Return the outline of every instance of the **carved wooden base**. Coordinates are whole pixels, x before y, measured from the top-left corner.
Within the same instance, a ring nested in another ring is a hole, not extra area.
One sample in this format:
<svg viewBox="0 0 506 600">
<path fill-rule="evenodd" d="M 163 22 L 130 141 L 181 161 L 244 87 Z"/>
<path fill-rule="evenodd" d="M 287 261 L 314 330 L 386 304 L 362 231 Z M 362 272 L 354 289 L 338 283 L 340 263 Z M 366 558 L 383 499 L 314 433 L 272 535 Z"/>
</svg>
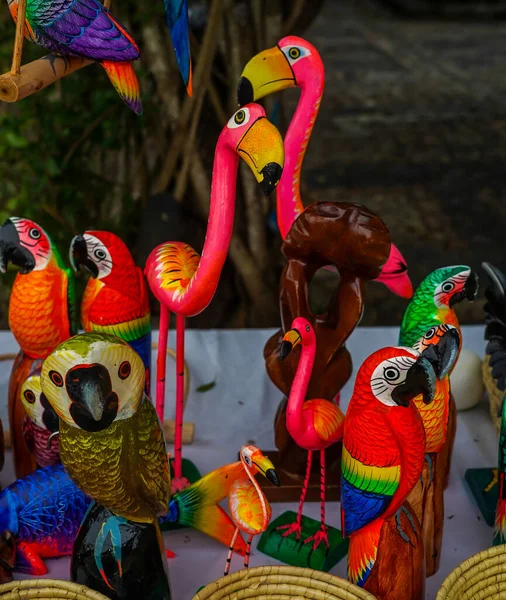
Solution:
<svg viewBox="0 0 506 600">
<path fill-rule="evenodd" d="M 366 590 L 370 592 L 379 600 L 425 600 L 425 567 L 423 543 L 420 524 L 408 502 L 403 505 L 411 512 L 415 526 L 414 532 L 410 522 L 403 512 L 400 520 L 403 532 L 409 537 L 411 543 L 404 541 L 397 530 L 395 516 L 391 517 L 383 526 L 381 533 L 376 563 L 364 586 Z"/>
<path fill-rule="evenodd" d="M 429 463 L 425 461 L 421 481 L 415 486 L 408 499 L 415 513 L 421 524 L 425 553 L 426 576 L 430 577 L 439 570 L 442 544 L 444 520 L 444 489 L 445 465 L 440 462 L 438 454 L 431 454 L 433 474 L 432 482 Z"/>
<path fill-rule="evenodd" d="M 441 459 L 445 465 L 444 488 L 445 490 L 448 486 L 451 466 L 451 462 L 453 451 L 456 434 L 457 422 L 457 415 L 456 404 L 452 395 L 450 399 L 447 435 L 447 439 L 444 447 L 440 454 L 441 454 Z"/>
<path fill-rule="evenodd" d="M 281 486 L 277 487 L 261 475 L 256 478 L 269 502 L 298 502 L 301 494 L 304 478 L 286 472 L 283 468 L 279 466 L 279 451 L 261 450 L 274 464 L 278 475 L 280 479 Z M 326 501 L 340 501 L 340 483 L 341 477 L 340 464 L 326 470 Z M 306 502 L 320 502 L 320 471 L 319 458 L 315 452 L 316 455 L 313 460 L 311 476 L 306 497 Z M 339 452 L 341 452 L 341 444 L 338 444 L 339 448 Z"/>
</svg>

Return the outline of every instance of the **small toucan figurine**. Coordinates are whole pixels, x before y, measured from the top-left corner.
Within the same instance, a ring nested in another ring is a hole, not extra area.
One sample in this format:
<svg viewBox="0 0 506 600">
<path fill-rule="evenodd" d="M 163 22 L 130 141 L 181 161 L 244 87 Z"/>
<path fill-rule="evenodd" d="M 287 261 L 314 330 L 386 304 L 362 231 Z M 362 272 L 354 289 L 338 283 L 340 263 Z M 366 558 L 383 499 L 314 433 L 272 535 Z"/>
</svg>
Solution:
<svg viewBox="0 0 506 600">
<path fill-rule="evenodd" d="M 142 107 L 139 83 L 131 61 L 139 59 L 139 49 L 132 37 L 121 24 L 114 19 L 108 9 L 98 0 L 27 0 L 25 23 L 25 38 L 57 55 L 79 57 L 98 62 L 103 66 L 112 84 L 124 102 L 137 114 L 142 114 Z M 17 23 L 18 0 L 8 0 L 9 8 L 13 18 Z"/>
<path fill-rule="evenodd" d="M 114 335 L 126 341 L 140 355 L 146 370 L 146 394 L 150 394 L 149 390 L 151 359 L 151 317 L 147 284 L 141 269 L 137 267 L 127 246 L 119 237 L 112 233 L 104 231 L 87 231 L 82 235 L 75 236 L 71 243 L 70 260 L 76 272 L 81 267 L 87 270 L 91 275 L 85 290 L 81 305 L 81 321 L 85 331 L 100 331 Z"/>
<path fill-rule="evenodd" d="M 12 369 L 9 384 L 9 418 L 16 476 L 21 477 L 33 471 L 36 467 L 34 456 L 28 451 L 23 436 L 23 424 L 25 415 L 20 396 L 20 389 L 37 361 L 44 359 L 60 344 L 76 332 L 74 275 L 72 270 L 66 267 L 56 247 L 48 235 L 39 225 L 28 219 L 11 217 L 0 227 L 0 271 L 4 273 L 10 263 L 19 269 L 14 282 L 9 301 L 9 326 L 21 349 Z"/>
<path fill-rule="evenodd" d="M 164 0 L 166 16 L 179 68 L 188 94 L 192 97 L 192 66 L 190 46 L 189 31 L 188 0 Z"/>
<path fill-rule="evenodd" d="M 58 417 L 42 392 L 40 381 L 40 366 L 32 371 L 20 388 L 21 401 L 26 413 L 24 424 L 24 437 L 27 447 L 34 454 L 38 468 L 60 464 L 58 436 L 59 422 Z"/>
<path fill-rule="evenodd" d="M 41 376 L 42 391 L 60 419 L 59 439 L 61 460 L 65 468 L 78 487 L 95 502 L 87 513 L 74 544 L 71 566 L 71 580 L 97 590 L 113 600 L 171 600 L 166 558 L 158 518 L 167 514 L 170 494 L 170 472 L 163 431 L 154 406 L 144 393 L 145 371 L 141 358 L 126 342 L 106 333 L 90 332 L 73 337 L 62 344 L 44 361 Z"/>
</svg>

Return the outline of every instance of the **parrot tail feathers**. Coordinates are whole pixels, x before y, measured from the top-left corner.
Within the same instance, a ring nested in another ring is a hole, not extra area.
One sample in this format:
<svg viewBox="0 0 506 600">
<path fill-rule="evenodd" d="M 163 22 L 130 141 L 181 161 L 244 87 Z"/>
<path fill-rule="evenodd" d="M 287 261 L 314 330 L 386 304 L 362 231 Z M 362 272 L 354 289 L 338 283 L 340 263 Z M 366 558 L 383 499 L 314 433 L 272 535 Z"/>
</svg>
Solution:
<svg viewBox="0 0 506 600">
<path fill-rule="evenodd" d="M 496 514 L 494 532 L 494 545 L 501 545 L 506 543 L 506 499 L 499 498 L 496 510 Z"/>
<path fill-rule="evenodd" d="M 101 63 L 105 70 L 112 84 L 122 99 L 133 112 L 138 115 L 142 115 L 142 105 L 140 89 L 140 85 L 135 71 L 131 62 L 103 61 Z"/>
<path fill-rule="evenodd" d="M 181 525 L 189 526 L 202 532 L 228 547 L 234 534 L 236 528 L 228 515 L 218 504 L 226 495 L 222 481 L 225 476 L 224 472 L 226 468 L 222 468 L 210 473 L 200 480 L 174 496 L 169 507 L 169 516 L 174 513 L 174 508 L 177 508 L 177 514 L 172 520 Z M 245 556 L 246 546 L 242 537 L 238 535 L 233 549 L 238 555 Z M 230 465 L 229 469 L 232 481 L 235 465 Z M 230 482 L 226 481 L 227 487 Z"/>
<path fill-rule="evenodd" d="M 350 543 L 348 555 L 348 577 L 351 582 L 361 587 L 365 584 L 373 568 L 376 561 L 381 530 L 384 522 L 382 519 L 378 519 L 355 532 L 350 537 Z"/>
</svg>

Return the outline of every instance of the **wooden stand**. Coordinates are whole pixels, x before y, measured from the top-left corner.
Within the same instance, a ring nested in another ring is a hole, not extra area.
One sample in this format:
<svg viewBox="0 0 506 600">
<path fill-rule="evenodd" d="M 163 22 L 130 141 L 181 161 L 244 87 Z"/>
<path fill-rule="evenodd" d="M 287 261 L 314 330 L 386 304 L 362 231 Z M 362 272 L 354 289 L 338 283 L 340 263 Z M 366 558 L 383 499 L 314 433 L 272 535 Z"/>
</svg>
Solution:
<svg viewBox="0 0 506 600">
<path fill-rule="evenodd" d="M 445 444 L 440 454 L 440 458 L 444 464 L 444 488 L 445 490 L 448 486 L 450 476 L 451 464 L 456 433 L 457 423 L 457 411 L 455 402 L 453 396 L 450 397 L 447 437 Z"/>
<path fill-rule="evenodd" d="M 424 550 L 420 524 L 408 502 L 404 502 L 404 506 L 411 514 L 415 523 L 416 533 L 412 530 L 412 525 L 403 512 L 401 518 L 401 525 L 403 530 L 410 539 L 410 543 L 403 540 L 397 530 L 395 515 L 386 521 L 381 532 L 376 563 L 364 586 L 366 590 L 370 592 L 379 600 L 425 600 L 425 571 Z M 349 543 L 353 543 L 353 535 Z"/>
<path fill-rule="evenodd" d="M 295 474 L 291 474 L 284 470 L 284 468 L 279 466 L 279 451 L 262 451 L 274 464 L 281 483 L 280 487 L 277 487 L 264 477 L 257 477 L 257 481 L 260 485 L 269 503 L 292 502 L 298 502 L 300 498 L 304 479 Z M 326 488 L 326 500 L 334 502 L 340 501 L 340 486 L 341 480 L 340 461 L 338 466 L 331 469 L 327 467 L 326 476 L 327 485 Z M 320 469 L 318 460 L 313 461 L 311 476 L 305 502 L 320 502 Z M 340 443 L 335 445 L 335 451 L 341 454 L 342 445 Z"/>
</svg>

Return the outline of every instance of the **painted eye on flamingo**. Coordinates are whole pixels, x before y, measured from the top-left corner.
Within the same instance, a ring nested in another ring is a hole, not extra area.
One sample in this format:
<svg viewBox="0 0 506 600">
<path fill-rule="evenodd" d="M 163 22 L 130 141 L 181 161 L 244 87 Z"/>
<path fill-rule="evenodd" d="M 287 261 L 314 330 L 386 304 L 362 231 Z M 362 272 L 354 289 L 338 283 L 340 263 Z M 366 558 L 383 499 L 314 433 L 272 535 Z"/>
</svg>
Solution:
<svg viewBox="0 0 506 600">
<path fill-rule="evenodd" d="M 197 315 L 207 307 L 215 294 L 227 255 L 233 231 L 237 176 L 240 157 L 248 165 L 266 195 L 270 194 L 279 183 L 284 163 L 284 147 L 281 134 L 267 119 L 263 108 L 256 104 L 248 104 L 236 112 L 227 123 L 219 136 L 216 147 L 212 180 L 209 217 L 206 236 L 201 256 L 187 244 L 180 242 L 166 242 L 155 248 L 148 257 L 145 272 L 151 290 L 160 303 L 160 331 L 158 345 L 156 407 L 160 420 L 164 418 L 166 357 L 170 312 L 176 313 L 176 333 L 177 341 L 176 364 L 176 429 L 175 433 L 173 493 L 184 489 L 189 483 L 182 473 L 182 439 L 184 380 L 184 342 L 185 318 Z"/>
</svg>

